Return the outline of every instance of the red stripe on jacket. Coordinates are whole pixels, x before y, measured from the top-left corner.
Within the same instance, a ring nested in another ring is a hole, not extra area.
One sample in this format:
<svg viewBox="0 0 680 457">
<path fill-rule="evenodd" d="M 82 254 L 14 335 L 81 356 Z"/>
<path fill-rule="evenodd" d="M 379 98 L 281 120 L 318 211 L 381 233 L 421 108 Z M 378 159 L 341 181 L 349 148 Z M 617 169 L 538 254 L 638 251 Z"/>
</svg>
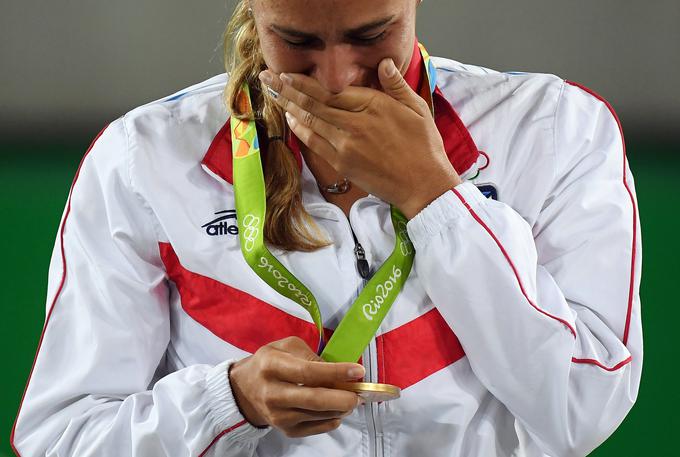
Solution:
<svg viewBox="0 0 680 457">
<path fill-rule="evenodd" d="M 616 121 L 621 137 L 623 152 L 623 159 L 622 182 L 630 198 L 633 212 L 633 235 L 632 240 L 629 287 L 628 294 L 626 318 L 622 341 L 625 346 L 627 344 L 629 333 L 633 302 L 634 295 L 635 273 L 635 264 L 637 252 L 637 207 L 636 202 L 626 177 L 626 165 L 627 161 L 625 140 L 621 123 L 619 118 L 612 106 L 607 100 L 592 90 L 580 84 L 566 80 L 566 83 L 579 88 L 604 103 Z"/>
<path fill-rule="evenodd" d="M 298 336 L 312 348 L 317 347 L 317 331 L 314 324 L 289 314 L 243 291 L 213 279 L 190 271 L 183 267 L 180 260 L 171 245 L 167 243 L 159 243 L 161 256 L 169 277 L 176 285 L 184 311 L 191 317 L 221 339 L 238 348 L 253 354 L 262 346 L 290 336 Z M 376 337 L 380 381 L 406 388 L 455 362 L 464 356 L 464 352 L 456 336 L 437 310 L 434 309 L 397 328 Z M 325 329 L 327 339 L 333 331 Z"/>
</svg>

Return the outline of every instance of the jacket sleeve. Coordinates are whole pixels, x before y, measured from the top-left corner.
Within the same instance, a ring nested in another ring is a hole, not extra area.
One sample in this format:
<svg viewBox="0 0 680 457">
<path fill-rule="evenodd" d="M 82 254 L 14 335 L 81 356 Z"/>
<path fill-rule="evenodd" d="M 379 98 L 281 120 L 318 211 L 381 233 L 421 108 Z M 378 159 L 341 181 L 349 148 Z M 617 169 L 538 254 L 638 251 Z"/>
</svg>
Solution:
<svg viewBox="0 0 680 457">
<path fill-rule="evenodd" d="M 488 390 L 505 405 L 545 454 L 559 456 L 584 456 L 603 442 L 620 424 L 637 398 L 642 364 L 642 334 L 640 317 L 639 286 L 641 266 L 641 244 L 632 174 L 627 165 L 619 124 L 607 103 L 574 85 L 564 84 L 555 116 L 556 169 L 552 189 L 532 227 L 512 207 L 497 201 L 487 200 L 472 183 L 463 183 L 435 200 L 407 225 L 416 250 L 415 268 L 430 298 L 460 340 L 473 371 Z"/>
<path fill-rule="evenodd" d="M 253 428 L 240 414 L 231 393 L 228 378 L 229 360 L 216 366 L 193 365 L 168 374 L 163 369 L 164 355 L 170 340 L 168 293 L 165 275 L 158 253 L 158 243 L 152 212 L 132 187 L 129 170 L 132 165 L 125 126 L 122 118 L 103 131 L 83 159 L 73 184 L 58 235 L 49 270 L 47 316 L 36 357 L 12 435 L 12 445 L 19 456 L 201 456 L 205 455 L 252 456 L 258 439 L 268 430 Z"/>
</svg>

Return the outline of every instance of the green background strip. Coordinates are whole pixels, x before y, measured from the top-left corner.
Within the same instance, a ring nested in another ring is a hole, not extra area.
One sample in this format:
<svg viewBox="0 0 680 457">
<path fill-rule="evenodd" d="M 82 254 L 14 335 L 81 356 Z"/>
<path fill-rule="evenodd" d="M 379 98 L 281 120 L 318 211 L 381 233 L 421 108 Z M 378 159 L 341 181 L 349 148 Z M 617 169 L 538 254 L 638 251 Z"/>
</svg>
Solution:
<svg viewBox="0 0 680 457">
<path fill-rule="evenodd" d="M 10 456 L 9 436 L 26 380 L 30 371 L 45 315 L 45 299 L 48 263 L 71 181 L 86 145 L 48 147 L 8 146 L 0 147 L 0 236 L 3 260 L 0 270 L 3 285 L 0 289 L 0 304 L 5 318 L 0 319 L 0 335 L 4 368 L 0 383 L 0 456 Z M 678 306 L 676 285 L 680 274 L 680 199 L 677 192 L 680 181 L 680 148 L 676 146 L 641 144 L 629 146 L 629 159 L 635 178 L 643 232 L 643 260 L 642 295 L 645 359 L 641 390 L 637 403 L 623 424 L 607 442 L 592 454 L 599 457 L 618 456 L 677 455 L 676 434 L 680 427 L 677 411 L 680 407 L 680 391 L 676 388 L 680 370 L 675 362 L 676 351 L 679 346 L 676 339 L 680 310 Z"/>
</svg>

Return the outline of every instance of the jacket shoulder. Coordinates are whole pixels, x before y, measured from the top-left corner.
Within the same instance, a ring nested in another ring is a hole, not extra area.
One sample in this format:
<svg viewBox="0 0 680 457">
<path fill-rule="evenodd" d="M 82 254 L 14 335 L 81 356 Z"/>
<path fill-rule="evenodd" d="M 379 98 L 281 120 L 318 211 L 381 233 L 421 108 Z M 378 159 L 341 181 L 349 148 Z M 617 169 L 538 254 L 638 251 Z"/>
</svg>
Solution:
<svg viewBox="0 0 680 457">
<path fill-rule="evenodd" d="M 223 98 L 223 94 L 227 79 L 226 74 L 221 74 L 162 98 L 140 106 L 127 113 L 123 118 L 133 146 L 136 142 L 141 140 L 145 143 L 163 144 L 180 140 L 200 137 L 202 132 L 214 134 L 227 121 L 228 115 Z"/>
<path fill-rule="evenodd" d="M 455 104 L 456 100 L 461 98 L 465 100 L 473 96 L 495 100 L 500 103 L 512 100 L 513 104 L 520 99 L 530 103 L 521 105 L 528 107 L 531 103 L 551 103 L 556 106 L 565 81 L 557 75 L 545 73 L 537 73 L 514 71 L 500 71 L 480 66 L 461 63 L 447 58 L 433 57 L 432 60 L 437 70 L 437 81 L 438 85 L 446 97 Z"/>
</svg>

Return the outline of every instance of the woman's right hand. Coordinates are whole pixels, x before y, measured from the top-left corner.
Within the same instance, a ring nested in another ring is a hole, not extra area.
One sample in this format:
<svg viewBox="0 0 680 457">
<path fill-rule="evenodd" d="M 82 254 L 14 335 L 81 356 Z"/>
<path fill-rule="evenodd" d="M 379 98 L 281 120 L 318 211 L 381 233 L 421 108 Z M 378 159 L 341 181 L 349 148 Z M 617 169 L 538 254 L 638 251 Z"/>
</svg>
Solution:
<svg viewBox="0 0 680 457">
<path fill-rule="evenodd" d="M 354 363 L 333 363 L 325 362 L 298 337 L 289 337 L 261 347 L 256 353 L 231 365 L 229 376 L 233 394 L 244 417 L 255 426 L 272 426 L 281 430 L 289 437 L 300 437 L 329 432 L 339 427 L 341 420 L 352 412 L 360 403 L 360 397 L 355 393 L 330 387 L 336 382 L 354 381 L 363 378 L 365 371 L 362 365 Z"/>
</svg>

